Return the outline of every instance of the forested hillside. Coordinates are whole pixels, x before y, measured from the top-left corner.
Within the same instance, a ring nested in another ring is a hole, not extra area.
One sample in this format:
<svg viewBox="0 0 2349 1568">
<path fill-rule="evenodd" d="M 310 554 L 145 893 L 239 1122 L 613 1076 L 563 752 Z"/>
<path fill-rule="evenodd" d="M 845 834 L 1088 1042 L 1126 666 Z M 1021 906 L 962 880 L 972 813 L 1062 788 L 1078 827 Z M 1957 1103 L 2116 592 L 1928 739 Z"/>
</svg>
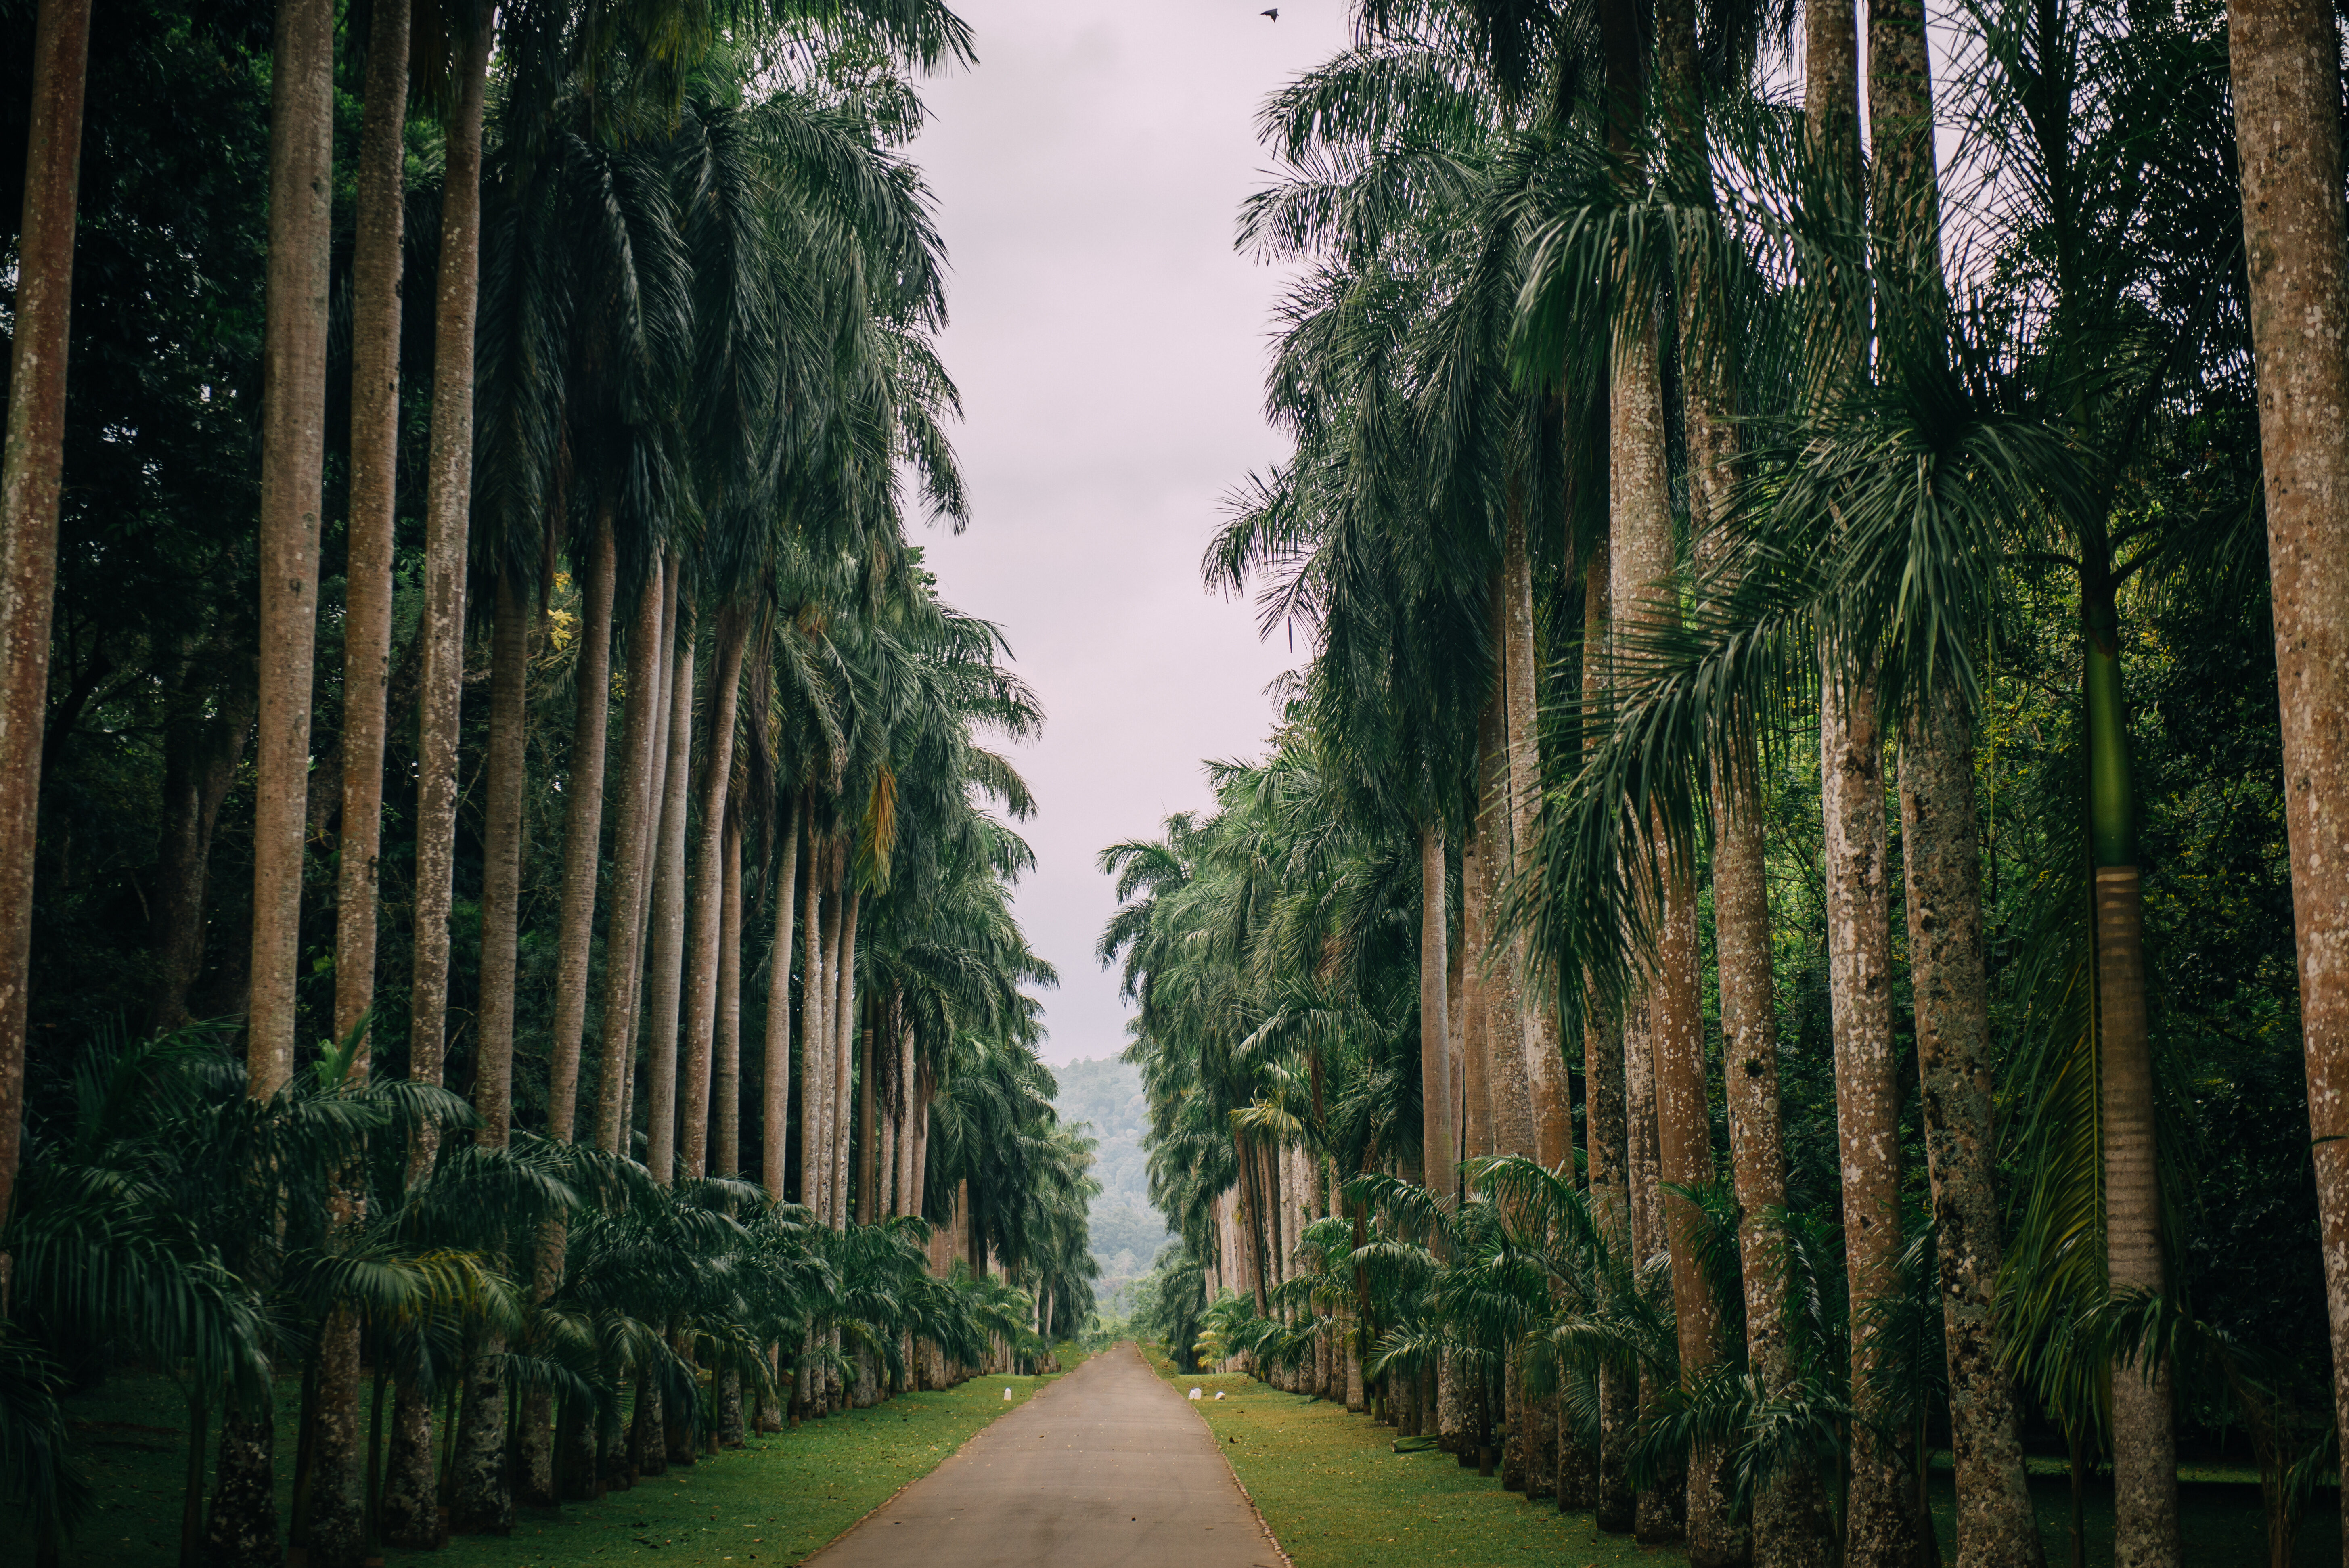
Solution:
<svg viewBox="0 0 2349 1568">
<path fill-rule="evenodd" d="M 1087 1124 L 1083 1130 L 1098 1140 L 1093 1174 L 1102 1186 L 1089 1212 L 1092 1250 L 1102 1271 L 1096 1288 L 1104 1310 L 1112 1314 L 1122 1310 L 1123 1288 L 1150 1267 L 1156 1252 L 1173 1234 L 1149 1199 L 1147 1162 L 1142 1141 L 1148 1126 L 1149 1109 L 1138 1068 L 1115 1057 L 1070 1063 L 1053 1069 L 1061 1089 L 1054 1105 L 1063 1127 Z"/>
</svg>

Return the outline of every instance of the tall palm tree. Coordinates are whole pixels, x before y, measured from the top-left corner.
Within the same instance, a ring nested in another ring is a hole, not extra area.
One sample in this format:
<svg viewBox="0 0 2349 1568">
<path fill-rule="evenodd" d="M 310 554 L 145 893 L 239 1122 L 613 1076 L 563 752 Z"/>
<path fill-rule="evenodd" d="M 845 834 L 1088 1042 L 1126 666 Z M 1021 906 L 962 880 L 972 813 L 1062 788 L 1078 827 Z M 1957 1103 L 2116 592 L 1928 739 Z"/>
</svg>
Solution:
<svg viewBox="0 0 2349 1568">
<path fill-rule="evenodd" d="M 90 16 L 88 0 L 45 0 L 36 11 L 23 221 L 19 234 L 5 449 L 0 451 L 0 1217 L 7 1213 L 18 1170 L 42 734 L 47 710 L 65 420 L 66 379 L 82 118 Z"/>
<path fill-rule="evenodd" d="M 330 264 L 333 17 L 325 4 L 284 6 L 278 15 L 273 72 L 268 293 L 265 323 L 262 500 L 259 523 L 261 665 L 257 755 L 251 1011 L 247 1022 L 247 1093 L 264 1101 L 278 1094 L 294 1072 L 295 1003 L 323 481 L 327 303 Z M 233 1404 L 222 1421 L 217 1493 L 207 1532 L 211 1556 L 222 1563 L 260 1563 L 278 1551 L 273 1475 L 274 1411 L 247 1400 Z"/>
<path fill-rule="evenodd" d="M 2349 1087 L 2349 989 L 2335 961 L 2348 898 L 2340 801 L 2345 755 L 2334 717 L 2344 710 L 2342 607 L 2349 603 L 2344 570 L 2343 414 L 2349 407 L 2349 362 L 2341 350 L 2344 316 L 2349 316 L 2349 256 L 2344 254 L 2335 28 L 2332 18 L 2303 4 L 2231 0 L 2227 12 L 2255 354 L 2299 970 L 2301 1014 L 2323 1241 L 2336 1409 L 2349 1416 L 2349 1150 L 2340 1142 Z"/>
<path fill-rule="evenodd" d="M 352 431 L 347 542 L 342 799 L 337 871 L 334 1037 L 359 1040 L 350 1076 L 364 1083 L 369 1068 L 378 912 L 378 886 L 392 617 L 407 107 L 410 6 L 394 2 L 374 8 L 367 36 L 352 280 Z M 320 1568 L 358 1568 L 367 1549 L 363 1451 L 358 1423 L 359 1319 L 347 1310 L 329 1316 L 321 1359 L 308 1547 Z"/>
<path fill-rule="evenodd" d="M 482 226 L 481 146 L 492 29 L 488 15 L 464 16 L 453 44 L 456 54 L 448 129 L 434 324 L 433 391 L 427 479 L 424 600 L 418 758 L 417 864 L 409 1077 L 421 1083 L 439 1084 L 444 1069 L 450 945 L 449 919 L 453 890 L 458 757 L 473 440 L 474 356 Z"/>
</svg>

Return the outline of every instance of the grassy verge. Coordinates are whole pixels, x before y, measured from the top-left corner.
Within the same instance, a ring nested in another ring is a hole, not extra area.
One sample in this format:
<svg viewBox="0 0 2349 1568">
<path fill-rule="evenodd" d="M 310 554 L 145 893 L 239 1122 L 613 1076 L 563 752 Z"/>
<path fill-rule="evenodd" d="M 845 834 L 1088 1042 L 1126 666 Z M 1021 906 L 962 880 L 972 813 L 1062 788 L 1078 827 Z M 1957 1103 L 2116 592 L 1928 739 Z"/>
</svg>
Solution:
<svg viewBox="0 0 2349 1568">
<path fill-rule="evenodd" d="M 554 1511 L 521 1510 L 512 1536 L 457 1538 L 442 1553 L 387 1553 L 388 1568 L 430 1563 L 441 1568 L 571 1568 L 642 1559 L 692 1568 L 784 1568 L 826 1544 L 904 1485 L 927 1473 L 977 1431 L 1056 1378 L 978 1377 L 951 1391 L 913 1394 L 765 1438 L 595 1501 Z M 160 1379 L 120 1378 L 71 1406 L 76 1459 L 95 1483 L 98 1509 L 65 1551 L 67 1568 L 174 1568 L 178 1529 L 186 1454 L 186 1410 L 171 1386 Z M 295 1383 L 280 1383 L 279 1490 L 281 1524 L 290 1505 Z M 0 1568 L 31 1563 L 26 1533 L 0 1521 Z M 1082 1354 L 1072 1346 L 1060 1347 L 1061 1364 L 1072 1371 Z"/>
<path fill-rule="evenodd" d="M 1201 1388 L 1200 1413 L 1297 1568 L 1491 1568 L 1536 1561 L 1576 1568 L 1682 1562 L 1674 1549 L 1641 1549 L 1626 1537 L 1601 1534 L 1588 1513 L 1559 1515 L 1549 1502 L 1529 1503 L 1440 1451 L 1392 1452 L 1393 1431 L 1330 1403 L 1278 1392 L 1241 1376 L 1180 1376 L 1154 1350 L 1153 1366 L 1182 1388 Z M 2264 1525 L 2257 1485 L 2189 1480 L 2180 1488 L 2184 1561 L 2201 1568 L 2268 1568 Z M 2069 1492 L 2063 1478 L 2033 1476 L 2033 1492 L 2050 1563 L 2069 1562 Z M 2338 1561 L 2337 1516 L 2320 1500 L 2302 1524 L 2294 1563 L 2310 1567 Z M 2113 1512 L 2109 1482 L 2087 1489 L 2084 1533 L 2089 1568 L 2111 1564 Z M 1933 1478 L 1934 1509 L 1943 1562 L 1955 1561 L 1952 1484 L 1944 1471 Z"/>
</svg>

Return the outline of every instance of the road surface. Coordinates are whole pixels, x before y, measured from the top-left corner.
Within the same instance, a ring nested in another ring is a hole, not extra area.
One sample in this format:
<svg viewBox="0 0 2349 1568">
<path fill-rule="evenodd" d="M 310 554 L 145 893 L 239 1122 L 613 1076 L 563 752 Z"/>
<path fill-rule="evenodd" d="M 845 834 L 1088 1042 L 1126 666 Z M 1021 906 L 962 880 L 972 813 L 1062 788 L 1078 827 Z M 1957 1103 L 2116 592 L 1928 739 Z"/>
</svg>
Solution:
<svg viewBox="0 0 2349 1568">
<path fill-rule="evenodd" d="M 1183 1395 L 1155 1376 L 1132 1344 L 1122 1342 L 982 1430 L 943 1463 L 808 1562 L 812 1568 L 1279 1568 L 1284 1561 L 1248 1504 L 1204 1422 L 1189 1410 Z"/>
</svg>

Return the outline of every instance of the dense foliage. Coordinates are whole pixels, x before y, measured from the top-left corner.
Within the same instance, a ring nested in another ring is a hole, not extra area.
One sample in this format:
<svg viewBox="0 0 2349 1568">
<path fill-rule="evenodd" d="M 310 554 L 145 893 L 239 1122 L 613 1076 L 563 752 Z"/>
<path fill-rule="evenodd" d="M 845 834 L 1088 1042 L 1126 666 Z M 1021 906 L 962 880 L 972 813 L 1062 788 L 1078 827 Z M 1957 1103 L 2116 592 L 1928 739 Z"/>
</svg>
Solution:
<svg viewBox="0 0 2349 1568">
<path fill-rule="evenodd" d="M 908 536 L 911 509 L 959 530 L 968 517 L 947 428 L 958 397 L 931 344 L 947 308 L 932 201 L 904 150 L 924 122 L 918 76 L 972 58 L 963 21 L 928 0 L 730 9 L 328 7 L 317 376 L 264 387 L 269 347 L 307 305 L 278 269 L 313 238 L 268 214 L 270 181 L 303 136 L 289 37 L 321 12 L 165 2 L 103 15 L 88 60 L 48 689 L 40 715 L 21 1177 L 8 1206 L 0 1482 L 52 1560 L 92 1501 L 73 1467 L 58 1398 L 122 1370 L 171 1375 L 190 1402 L 185 1561 L 340 1563 L 590 1495 L 763 1429 L 1048 1353 L 1092 1315 L 1091 1141 L 1058 1122 L 1031 991 L 1054 980 L 1010 914 L 1033 800 L 998 746 L 1043 721 L 998 628 L 955 611 Z M 23 176 L 26 130 L 51 111 L 31 4 L 0 5 L 0 167 Z M 272 409 L 306 395 L 320 443 L 305 556 L 270 531 L 287 454 Z M 294 1516 L 274 1501 L 272 1378 L 301 1383 Z M 33 254 L 26 187 L 0 188 L 5 277 Z M 306 623 L 292 639 L 269 594 L 290 581 Z M 270 856 L 295 823 L 291 902 Z"/>
<path fill-rule="evenodd" d="M 1955 1448 L 1961 1563 L 2038 1562 L 2024 1449 L 2116 1466 L 2124 1560 L 2175 1563 L 2178 1453 L 2254 1460 L 2280 1563 L 2337 1440 L 2295 938 L 2274 634 L 2261 557 L 2260 439 L 2224 18 L 2209 7 L 1971 5 L 1924 23 L 1871 6 L 1867 70 L 1762 11 L 1463 4 L 1364 7 L 1358 45 L 1277 93 L 1258 119 L 1281 175 L 1244 210 L 1240 243 L 1305 268 L 1281 315 L 1266 404 L 1294 455 L 1239 487 L 1204 572 L 1314 648 L 1260 760 L 1210 765 L 1217 805 L 1102 852 L 1123 903 L 1100 944 L 1141 1009 L 1130 1051 L 1150 1090 L 1153 1192 L 1183 1235 L 1135 1292 L 1134 1318 L 1184 1364 L 1236 1357 L 1285 1387 L 1349 1398 L 1645 1541 L 1684 1536 L 1695 1561 L 1913 1563 L 1930 1549 L 1919 1481 L 1931 1449 Z M 1806 97 L 1780 96 L 1798 50 Z"/>
</svg>

